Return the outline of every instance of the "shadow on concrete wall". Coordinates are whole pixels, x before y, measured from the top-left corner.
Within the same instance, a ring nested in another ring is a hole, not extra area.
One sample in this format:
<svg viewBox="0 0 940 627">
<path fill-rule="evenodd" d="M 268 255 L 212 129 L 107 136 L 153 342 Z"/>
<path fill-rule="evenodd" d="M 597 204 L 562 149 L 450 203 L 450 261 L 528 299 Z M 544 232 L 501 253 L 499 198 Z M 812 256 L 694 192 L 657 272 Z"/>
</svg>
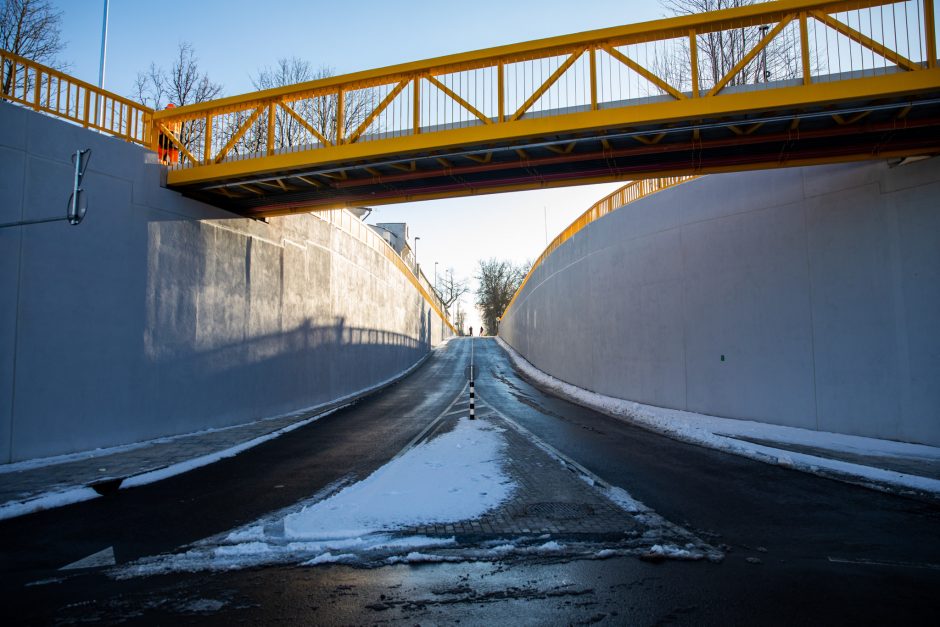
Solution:
<svg viewBox="0 0 940 627">
<path fill-rule="evenodd" d="M 306 408 L 368 388 L 397 375 L 418 361 L 441 336 L 432 321 L 433 311 L 397 268 L 380 254 L 314 216 L 298 215 L 263 223 L 251 221 L 186 198 L 161 186 L 162 169 L 144 149 L 21 109 L 0 105 L 0 188 L 11 191 L 0 208 L 4 221 L 47 217 L 51 208 L 65 206 L 74 173 L 69 158 L 76 148 L 91 147 L 95 153 L 83 184 L 89 197 L 89 213 L 78 228 L 55 222 L 0 232 L 0 293 L 12 295 L 0 301 L 0 462 L 59 454 L 232 424 Z"/>
</svg>

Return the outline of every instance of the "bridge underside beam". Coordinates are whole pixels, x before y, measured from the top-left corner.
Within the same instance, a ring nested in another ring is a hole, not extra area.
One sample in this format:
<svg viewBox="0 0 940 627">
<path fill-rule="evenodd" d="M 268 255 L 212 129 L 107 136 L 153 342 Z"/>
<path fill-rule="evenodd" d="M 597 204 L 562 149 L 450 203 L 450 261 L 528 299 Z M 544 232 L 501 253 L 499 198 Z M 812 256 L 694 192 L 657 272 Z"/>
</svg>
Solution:
<svg viewBox="0 0 940 627">
<path fill-rule="evenodd" d="M 684 174 L 696 174 L 940 153 L 940 94 L 926 93 L 915 99 L 862 101 L 794 110 L 768 110 L 748 114 L 550 134 L 442 148 L 313 165 L 301 163 L 263 174 L 248 173 L 210 181 L 187 181 L 186 170 L 170 171 L 170 185 L 188 195 L 247 216 L 271 216 L 341 207 L 382 204 Z"/>
</svg>

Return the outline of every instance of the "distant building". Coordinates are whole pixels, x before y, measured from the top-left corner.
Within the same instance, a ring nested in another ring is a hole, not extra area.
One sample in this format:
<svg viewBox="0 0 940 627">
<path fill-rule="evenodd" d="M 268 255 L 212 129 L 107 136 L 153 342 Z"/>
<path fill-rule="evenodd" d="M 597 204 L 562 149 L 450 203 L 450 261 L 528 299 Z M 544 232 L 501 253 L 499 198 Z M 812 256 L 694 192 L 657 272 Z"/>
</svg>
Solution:
<svg viewBox="0 0 940 627">
<path fill-rule="evenodd" d="M 399 254 L 409 267 L 414 268 L 415 262 L 412 247 L 410 243 L 409 231 L 407 223 L 378 223 L 369 226 L 375 231 Z"/>
</svg>

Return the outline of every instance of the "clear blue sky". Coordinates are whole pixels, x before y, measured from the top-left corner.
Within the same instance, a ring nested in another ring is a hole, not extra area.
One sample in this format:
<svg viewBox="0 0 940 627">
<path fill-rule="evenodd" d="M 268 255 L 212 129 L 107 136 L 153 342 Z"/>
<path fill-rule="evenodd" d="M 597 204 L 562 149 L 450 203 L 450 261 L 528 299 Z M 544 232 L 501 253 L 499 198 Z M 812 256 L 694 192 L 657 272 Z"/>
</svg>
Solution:
<svg viewBox="0 0 940 627">
<path fill-rule="evenodd" d="M 296 56 L 335 70 L 339 74 L 527 40 L 655 19 L 665 14 L 657 0 L 524 1 L 486 0 L 460 4 L 439 0 L 328 2 L 296 0 L 163 0 L 154 3 L 137 0 L 111 0 L 105 88 L 130 97 L 135 76 L 152 62 L 169 67 L 179 41 L 193 44 L 202 69 L 216 82 L 221 82 L 227 95 L 252 91 L 250 78 L 261 67 L 274 64 L 278 58 Z M 593 203 L 620 185 L 615 184 L 504 194 L 378 207 L 369 222 L 409 222 L 412 236 L 419 235 L 418 259 L 432 281 L 435 260 L 440 270 L 453 266 L 456 275 L 470 279 L 480 258 L 499 257 L 519 262 L 537 257 L 544 248 L 547 228 L 549 240 Z M 63 37 L 68 43 L 62 56 L 74 76 L 97 84 L 103 0 L 58 0 L 54 2 L 63 12 Z M 475 311 L 470 318 L 479 326 Z"/>
</svg>

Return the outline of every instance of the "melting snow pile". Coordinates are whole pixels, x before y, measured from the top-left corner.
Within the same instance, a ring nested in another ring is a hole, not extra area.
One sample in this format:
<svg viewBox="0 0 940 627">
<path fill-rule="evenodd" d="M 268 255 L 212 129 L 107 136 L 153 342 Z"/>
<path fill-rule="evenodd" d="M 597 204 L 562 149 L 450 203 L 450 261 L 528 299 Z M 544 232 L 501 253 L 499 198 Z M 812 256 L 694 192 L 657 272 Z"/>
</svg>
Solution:
<svg viewBox="0 0 940 627">
<path fill-rule="evenodd" d="M 259 521 L 236 530 L 221 538 L 211 538 L 182 554 L 147 558 L 125 568 L 116 576 L 125 577 L 183 570 L 239 568 L 260 563 L 301 560 L 308 565 L 355 560 L 361 557 L 379 557 L 388 552 L 405 552 L 411 557 L 406 561 L 421 561 L 415 549 L 455 544 L 455 538 L 433 538 L 421 536 L 393 537 L 390 532 L 417 526 L 475 519 L 506 502 L 517 487 L 503 469 L 505 442 L 501 435 L 502 430 L 484 421 L 461 418 L 453 429 L 404 453 L 363 480 L 348 486 L 335 495 L 278 518 Z"/>
<path fill-rule="evenodd" d="M 445 523 L 473 519 L 498 506 L 509 498 L 513 483 L 503 472 L 498 461 L 505 445 L 497 429 L 484 422 L 462 418 L 454 430 L 414 449 L 383 467 L 363 481 L 350 486 L 334 496 L 284 518 L 285 538 L 301 540 L 325 540 L 356 537 L 380 531 L 436 523 Z"/>
</svg>

